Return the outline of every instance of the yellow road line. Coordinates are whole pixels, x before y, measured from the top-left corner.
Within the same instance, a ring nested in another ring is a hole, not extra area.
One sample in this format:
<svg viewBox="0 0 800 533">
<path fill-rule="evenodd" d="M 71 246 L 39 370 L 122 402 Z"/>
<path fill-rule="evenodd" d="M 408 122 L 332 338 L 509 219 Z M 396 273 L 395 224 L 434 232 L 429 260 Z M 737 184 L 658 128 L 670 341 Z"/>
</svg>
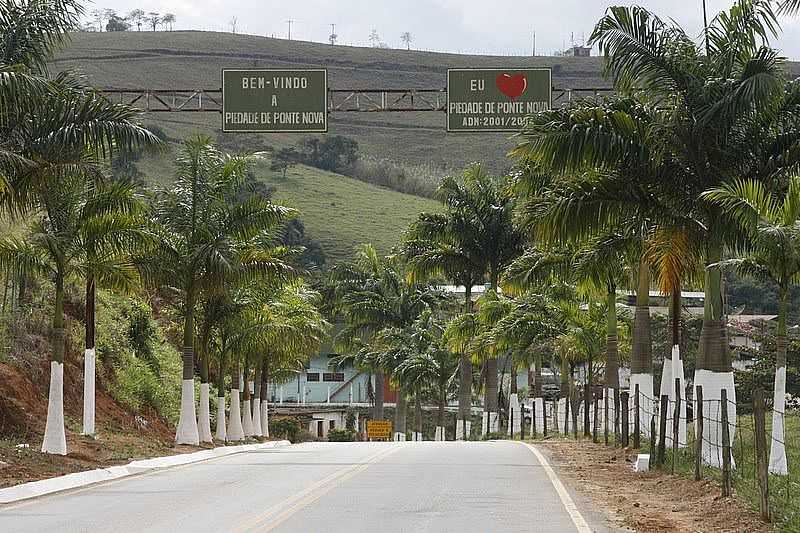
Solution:
<svg viewBox="0 0 800 533">
<path fill-rule="evenodd" d="M 233 530 L 234 533 L 240 533 L 246 531 L 271 531 L 298 511 L 316 501 L 331 490 L 389 455 L 400 450 L 402 446 L 394 445 L 388 449 L 384 449 L 370 456 L 362 462 L 340 469 L 276 504 L 257 516 L 250 519 Z"/>
</svg>

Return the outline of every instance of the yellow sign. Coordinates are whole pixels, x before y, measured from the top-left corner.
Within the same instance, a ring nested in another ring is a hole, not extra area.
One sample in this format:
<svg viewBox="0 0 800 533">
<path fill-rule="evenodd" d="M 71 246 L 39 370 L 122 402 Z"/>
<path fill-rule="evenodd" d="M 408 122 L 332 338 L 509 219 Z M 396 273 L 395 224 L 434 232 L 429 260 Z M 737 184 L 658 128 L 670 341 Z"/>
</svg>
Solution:
<svg viewBox="0 0 800 533">
<path fill-rule="evenodd" d="M 392 422 L 388 420 L 367 420 L 367 436 L 371 439 L 390 439 L 392 430 Z"/>
</svg>

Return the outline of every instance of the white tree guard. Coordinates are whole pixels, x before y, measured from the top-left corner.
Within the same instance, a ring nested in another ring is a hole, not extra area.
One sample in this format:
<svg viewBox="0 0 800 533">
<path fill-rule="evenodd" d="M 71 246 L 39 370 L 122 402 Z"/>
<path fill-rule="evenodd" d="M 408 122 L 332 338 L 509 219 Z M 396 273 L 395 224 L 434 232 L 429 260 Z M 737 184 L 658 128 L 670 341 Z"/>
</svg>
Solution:
<svg viewBox="0 0 800 533">
<path fill-rule="evenodd" d="M 231 389 L 231 403 L 229 419 L 228 438 L 229 441 L 239 441 L 244 440 L 245 435 L 242 425 L 242 416 L 240 403 L 239 390 L 237 389 Z"/>
<path fill-rule="evenodd" d="M 96 396 L 96 352 L 93 347 L 92 349 L 86 349 L 84 353 L 84 376 L 83 399 L 83 426 L 82 435 L 94 435 L 96 431 L 95 428 Z"/>
<path fill-rule="evenodd" d="M 217 401 L 216 433 L 216 439 L 223 442 L 227 440 L 226 422 L 225 417 L 226 417 L 225 408 L 225 396 L 218 396 Z"/>
<path fill-rule="evenodd" d="M 260 408 L 260 412 L 262 435 L 265 437 L 269 437 L 269 425 L 268 406 L 268 402 L 265 400 L 261 402 Z"/>
<path fill-rule="evenodd" d="M 464 429 L 464 423 L 466 422 L 466 427 L 467 429 L 466 434 L 468 438 L 470 434 L 471 436 L 472 423 L 470 419 L 464 420 L 459 418 L 456 422 L 456 440 L 465 440 Z"/>
<path fill-rule="evenodd" d="M 67 450 L 64 420 L 63 389 L 63 364 L 55 361 L 51 361 L 50 368 L 50 380 L 48 400 L 48 407 L 46 425 L 41 451 L 45 453 L 63 455 L 67 455 Z"/>
<path fill-rule="evenodd" d="M 726 388 L 728 400 L 727 409 L 731 447 L 734 442 L 737 419 L 736 396 L 733 372 L 715 372 L 703 369 L 695 370 L 694 387 L 702 386 L 704 403 L 703 409 L 704 421 L 704 432 L 702 450 L 704 464 L 721 469 L 722 463 L 722 436 L 721 413 L 722 406 L 720 406 L 721 390 Z M 695 392 L 695 414 L 698 412 Z M 734 460 L 731 456 L 731 467 L 735 467 Z"/>
<path fill-rule="evenodd" d="M 421 432 L 413 432 L 412 435 L 412 441 L 423 441 L 423 436 Z"/>
<path fill-rule="evenodd" d="M 517 393 L 510 394 L 509 403 L 509 418 L 507 430 L 508 435 L 512 433 L 512 425 L 513 423 L 513 430 L 514 434 L 519 434 L 521 430 L 521 407 Z"/>
<path fill-rule="evenodd" d="M 671 402 L 677 402 L 677 396 L 674 382 L 676 378 L 680 378 L 680 397 L 681 403 L 680 407 L 678 431 L 678 446 L 682 448 L 687 447 L 687 423 L 686 396 L 685 392 L 686 388 L 686 383 L 682 358 L 681 359 L 679 346 L 675 345 L 672 349 L 671 368 L 671 380 L 672 385 L 669 388 L 669 397 Z M 672 441 L 674 410 L 674 403 L 668 410 L 666 444 L 668 447 L 672 447 Z M 666 384 L 662 379 L 662 392 Z"/>
<path fill-rule="evenodd" d="M 263 431 L 262 429 L 260 411 L 261 413 L 260 404 L 260 398 L 256 397 L 252 401 L 252 417 L 253 435 L 257 437 L 263 436 Z"/>
<path fill-rule="evenodd" d="M 243 433 L 245 437 L 251 437 L 254 435 L 253 430 L 251 401 L 248 398 L 247 400 L 243 400 L 241 408 L 242 416 L 242 425 Z"/>
<path fill-rule="evenodd" d="M 654 379 L 652 374 L 640 373 L 630 375 L 630 408 L 635 409 L 635 397 L 636 385 L 639 384 L 639 421 L 640 431 L 646 438 L 650 438 L 651 414 L 657 413 L 656 404 L 654 393 Z M 630 417 L 630 423 L 632 429 L 633 427 L 635 414 L 634 410 L 634 415 Z"/>
<path fill-rule="evenodd" d="M 786 366 L 776 369 L 774 385 L 774 397 L 773 412 L 772 435 L 769 462 L 769 472 L 773 474 L 782 475 L 788 475 L 788 464 L 785 447 L 785 429 L 784 420 L 786 393 Z"/>
<path fill-rule="evenodd" d="M 497 432 L 499 428 L 499 413 L 495 412 L 487 412 L 485 411 L 482 415 L 482 435 L 484 436 L 490 433 Z"/>
<path fill-rule="evenodd" d="M 209 383 L 200 383 L 200 394 L 198 410 L 198 429 L 199 441 L 209 443 L 213 441 L 210 424 L 210 408 Z"/>
<path fill-rule="evenodd" d="M 445 428 L 441 426 L 436 426 L 435 431 L 435 435 L 434 440 L 437 441 L 445 441 L 446 439 Z"/>
<path fill-rule="evenodd" d="M 176 444 L 199 445 L 199 434 L 196 416 L 194 389 L 194 379 L 184 379 L 182 382 L 180 416 L 178 425 L 176 431 Z"/>
</svg>

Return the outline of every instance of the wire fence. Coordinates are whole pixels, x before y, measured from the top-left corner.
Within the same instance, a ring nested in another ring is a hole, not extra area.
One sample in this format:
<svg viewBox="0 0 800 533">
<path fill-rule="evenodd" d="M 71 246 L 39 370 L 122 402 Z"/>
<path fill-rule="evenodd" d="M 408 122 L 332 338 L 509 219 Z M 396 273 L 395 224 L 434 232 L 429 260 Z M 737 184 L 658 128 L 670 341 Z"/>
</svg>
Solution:
<svg viewBox="0 0 800 533">
<path fill-rule="evenodd" d="M 687 399 L 683 384 L 676 382 L 676 391 L 668 395 L 650 396 L 640 391 L 638 386 L 629 391 L 610 388 L 578 388 L 571 397 L 548 401 L 538 398 L 528 404 L 522 418 L 525 422 L 520 430 L 527 437 L 546 437 L 554 434 L 588 438 L 612 446 L 629 447 L 649 456 L 649 467 L 698 479 L 712 479 L 719 482 L 724 496 L 736 496 L 751 504 L 767 520 L 772 520 L 788 531 L 800 531 L 800 473 L 800 430 L 800 413 L 767 407 L 763 391 L 754 391 L 752 402 L 736 402 L 734 389 L 707 385 L 694 387 Z"/>
</svg>

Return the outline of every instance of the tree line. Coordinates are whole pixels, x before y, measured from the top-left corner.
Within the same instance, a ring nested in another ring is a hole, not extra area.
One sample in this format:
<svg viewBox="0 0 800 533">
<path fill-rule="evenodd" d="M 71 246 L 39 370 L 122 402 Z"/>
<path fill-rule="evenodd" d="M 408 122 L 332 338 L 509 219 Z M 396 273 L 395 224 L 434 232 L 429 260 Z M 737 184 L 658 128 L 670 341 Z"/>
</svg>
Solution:
<svg viewBox="0 0 800 533">
<path fill-rule="evenodd" d="M 120 14 L 116 10 L 107 8 L 100 8 L 90 11 L 91 21 L 81 27 L 85 30 L 115 32 L 132 30 L 135 26 L 137 31 L 141 31 L 143 26 L 155 31 L 160 27 L 164 30 L 172 31 L 173 26 L 177 19 L 175 15 L 171 13 L 147 12 L 138 8 L 132 10 L 126 14 Z"/>
</svg>

